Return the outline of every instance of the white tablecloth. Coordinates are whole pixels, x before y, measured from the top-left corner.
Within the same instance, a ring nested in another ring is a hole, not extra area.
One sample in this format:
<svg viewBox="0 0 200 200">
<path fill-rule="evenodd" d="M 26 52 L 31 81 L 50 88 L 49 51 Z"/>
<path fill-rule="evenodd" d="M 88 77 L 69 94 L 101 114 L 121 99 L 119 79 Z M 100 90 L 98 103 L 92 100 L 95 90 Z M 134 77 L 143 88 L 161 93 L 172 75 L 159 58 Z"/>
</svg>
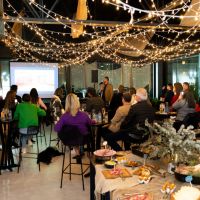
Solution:
<svg viewBox="0 0 200 200">
<path fill-rule="evenodd" d="M 158 192 L 158 196 L 161 196 L 162 194 L 160 190 L 165 181 L 170 180 L 174 182 L 175 181 L 177 185 L 181 185 L 181 183 L 177 183 L 173 175 L 168 174 L 166 179 L 157 175 L 153 175 L 154 178 L 147 184 L 139 184 L 137 175 L 133 175 L 132 177 L 127 178 L 126 177 L 124 181 L 122 178 L 110 179 L 106 179 L 101 171 L 107 169 L 102 165 L 95 165 L 96 172 L 95 181 L 95 194 L 98 200 L 99 198 L 99 194 L 103 194 L 107 192 L 112 192 L 111 199 L 116 200 L 123 192 L 124 191 L 129 190 L 133 191 L 133 187 L 134 189 L 138 188 L 142 192 L 146 191 L 146 187 L 154 193 Z M 128 154 L 126 157 L 131 160 L 132 160 L 139 161 L 137 160 L 143 161 L 143 159 L 139 157 L 132 154 Z M 148 160 L 147 163 L 154 163 L 155 161 Z M 133 170 L 130 168 L 126 168 L 130 171 Z M 156 161 L 157 164 L 160 161 Z M 154 198 L 157 200 L 159 199 Z"/>
</svg>

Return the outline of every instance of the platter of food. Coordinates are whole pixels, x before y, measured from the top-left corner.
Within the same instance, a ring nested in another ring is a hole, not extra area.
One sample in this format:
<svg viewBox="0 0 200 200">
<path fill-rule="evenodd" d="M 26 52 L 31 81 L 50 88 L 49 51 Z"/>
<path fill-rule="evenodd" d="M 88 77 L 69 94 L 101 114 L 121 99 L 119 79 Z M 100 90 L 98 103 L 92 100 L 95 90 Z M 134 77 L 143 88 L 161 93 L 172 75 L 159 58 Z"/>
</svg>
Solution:
<svg viewBox="0 0 200 200">
<path fill-rule="evenodd" d="M 116 153 L 116 151 L 108 149 L 100 149 L 95 151 L 94 150 L 94 155 L 100 157 L 107 157 L 114 156 Z"/>
<path fill-rule="evenodd" d="M 186 182 L 186 177 L 191 176 L 192 178 L 191 183 L 196 184 L 200 184 L 200 165 L 192 166 L 181 165 L 177 167 L 176 167 L 175 171 L 174 175 L 175 173 L 175 178 L 180 181 L 182 182 Z"/>
<path fill-rule="evenodd" d="M 123 197 L 123 200 L 153 200 L 153 195 L 154 194 L 150 193 L 145 192 L 145 193 L 130 194 L 130 197 L 128 194 L 127 197 Z"/>
<path fill-rule="evenodd" d="M 142 165 L 142 162 L 138 161 L 132 161 L 130 160 L 124 163 L 124 165 L 128 167 L 138 167 Z"/>
</svg>

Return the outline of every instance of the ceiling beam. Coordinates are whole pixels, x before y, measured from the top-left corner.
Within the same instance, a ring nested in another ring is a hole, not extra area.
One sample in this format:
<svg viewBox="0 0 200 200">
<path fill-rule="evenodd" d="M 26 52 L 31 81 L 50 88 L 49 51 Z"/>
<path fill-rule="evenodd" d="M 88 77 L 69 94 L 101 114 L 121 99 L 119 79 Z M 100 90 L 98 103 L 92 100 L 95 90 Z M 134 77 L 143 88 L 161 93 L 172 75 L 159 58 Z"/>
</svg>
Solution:
<svg viewBox="0 0 200 200">
<path fill-rule="evenodd" d="M 49 10 L 49 11 L 53 11 L 53 10 L 55 7 L 60 1 L 61 0 L 56 0 Z M 48 14 L 45 16 L 47 19 Z"/>
<path fill-rule="evenodd" d="M 52 19 L 42 18 L 31 18 L 23 17 L 23 19 L 21 19 L 18 17 L 10 17 L 6 16 L 8 17 L 3 17 L 3 19 L 2 20 L 6 22 L 12 22 L 32 24 L 41 24 L 58 25 L 62 25 L 61 23 L 70 25 L 73 24 L 80 24 L 84 25 L 100 27 L 100 26 L 104 26 L 108 27 L 120 25 L 128 25 L 128 22 L 116 21 L 106 21 L 88 20 L 72 20 L 74 21 L 68 20 L 59 20 L 59 22 Z M 183 26 L 171 24 L 167 24 L 169 25 L 167 27 L 163 25 L 161 27 L 160 23 L 138 23 L 136 24 L 132 24 L 133 29 L 134 28 L 149 29 L 155 28 L 156 29 L 161 29 L 165 30 L 166 29 L 168 30 L 170 26 L 170 28 L 178 30 L 186 30 L 190 27 L 188 26 Z M 194 29 L 200 30 L 200 27 L 196 28 Z"/>
<path fill-rule="evenodd" d="M 40 17 L 36 10 L 35 11 L 34 7 L 30 6 L 30 4 L 26 1 L 28 0 L 23 0 L 24 3 L 27 8 L 33 15 L 33 16 L 37 18 L 38 17 L 39 18 Z"/>
</svg>

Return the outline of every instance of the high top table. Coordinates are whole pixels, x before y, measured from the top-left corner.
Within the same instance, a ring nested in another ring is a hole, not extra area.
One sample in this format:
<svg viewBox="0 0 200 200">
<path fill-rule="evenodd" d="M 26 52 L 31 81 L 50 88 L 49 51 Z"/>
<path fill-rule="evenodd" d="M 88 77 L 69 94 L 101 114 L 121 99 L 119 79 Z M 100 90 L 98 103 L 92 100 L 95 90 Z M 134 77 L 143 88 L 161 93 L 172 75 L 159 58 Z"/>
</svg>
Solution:
<svg viewBox="0 0 200 200">
<path fill-rule="evenodd" d="M 13 167 L 17 167 L 18 165 L 14 163 L 14 160 L 12 150 L 12 136 L 11 132 L 14 121 L 10 119 L 0 119 L 0 134 L 2 145 L 1 161 L 0 164 L 0 173 L 1 175 L 1 170 L 9 169 L 11 172 Z"/>
</svg>

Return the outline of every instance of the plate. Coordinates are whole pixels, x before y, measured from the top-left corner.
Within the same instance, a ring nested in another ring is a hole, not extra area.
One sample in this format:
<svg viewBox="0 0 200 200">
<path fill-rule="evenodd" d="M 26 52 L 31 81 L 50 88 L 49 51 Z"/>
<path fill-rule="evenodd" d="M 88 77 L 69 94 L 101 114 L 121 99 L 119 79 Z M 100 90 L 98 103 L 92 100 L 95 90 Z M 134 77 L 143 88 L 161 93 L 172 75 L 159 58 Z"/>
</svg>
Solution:
<svg viewBox="0 0 200 200">
<path fill-rule="evenodd" d="M 142 165 L 142 162 L 136 161 L 129 161 L 123 164 L 126 166 L 129 167 L 137 167 Z"/>
<path fill-rule="evenodd" d="M 116 154 L 116 156 L 124 156 L 128 153 L 121 151 L 117 151 Z"/>
<path fill-rule="evenodd" d="M 119 199 L 128 200 L 143 200 L 141 199 L 149 200 L 153 200 L 153 194 L 149 193 L 142 193 L 144 194 L 140 193 L 135 193 L 137 194 L 129 194 L 131 195 L 127 194 L 124 194 L 124 196 L 119 198 Z"/>
<path fill-rule="evenodd" d="M 117 164 L 115 163 L 117 162 L 111 160 L 107 161 L 104 163 L 105 167 L 110 169 L 115 168 L 113 167 Z"/>
<path fill-rule="evenodd" d="M 105 157 L 114 156 L 116 153 L 116 151 L 107 149 L 98 149 L 100 150 L 96 150 L 94 153 L 95 156 L 101 157 Z"/>
</svg>

